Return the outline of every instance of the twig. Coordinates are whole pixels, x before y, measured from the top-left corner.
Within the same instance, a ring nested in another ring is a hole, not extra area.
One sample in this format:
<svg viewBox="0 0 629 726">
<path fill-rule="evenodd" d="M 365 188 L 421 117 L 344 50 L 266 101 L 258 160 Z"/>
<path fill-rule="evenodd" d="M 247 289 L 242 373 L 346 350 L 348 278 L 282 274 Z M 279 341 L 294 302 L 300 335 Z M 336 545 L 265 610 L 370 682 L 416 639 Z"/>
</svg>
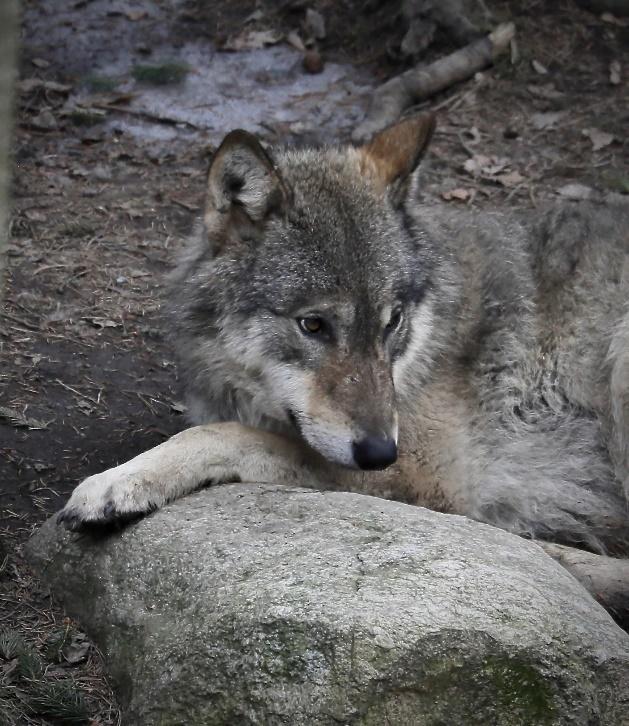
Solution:
<svg viewBox="0 0 629 726">
<path fill-rule="evenodd" d="M 169 117 L 159 116 L 148 111 L 129 108 L 113 104 L 106 104 L 94 103 L 90 105 L 98 109 L 118 112 L 145 119 L 150 121 L 167 125 L 172 125 L 177 126 L 182 125 L 198 130 L 202 128 L 189 121 L 170 118 Z"/>
<path fill-rule="evenodd" d="M 28 329 L 34 332 L 41 332 L 41 328 L 30 323 L 12 314 L 5 311 L 0 312 L 0 316 L 4 317 L 13 322 L 23 326 Z"/>
<path fill-rule="evenodd" d="M 70 391 L 84 399 L 96 405 L 99 405 L 99 401 L 85 394 L 84 394 L 68 385 L 64 383 L 59 379 L 55 379 L 57 383 L 66 389 Z"/>
</svg>

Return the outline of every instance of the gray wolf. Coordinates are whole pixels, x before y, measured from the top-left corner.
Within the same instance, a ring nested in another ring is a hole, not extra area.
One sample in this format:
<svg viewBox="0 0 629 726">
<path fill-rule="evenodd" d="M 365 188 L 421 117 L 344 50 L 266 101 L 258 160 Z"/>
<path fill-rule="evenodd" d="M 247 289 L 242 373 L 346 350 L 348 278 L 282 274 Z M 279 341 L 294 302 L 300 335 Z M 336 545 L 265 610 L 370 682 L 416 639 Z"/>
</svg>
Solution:
<svg viewBox="0 0 629 726">
<path fill-rule="evenodd" d="M 617 554 L 627 554 L 629 539 L 626 492 L 629 482 L 629 213 L 624 207 L 571 204 L 518 220 L 516 215 L 469 211 L 421 201 L 419 163 L 435 127 L 432 115 L 420 115 L 387 128 L 365 146 L 267 152 L 252 134 L 236 130 L 227 136 L 212 159 L 201 231 L 182 257 L 174 276 L 174 318 L 191 416 L 196 425 L 125 464 L 87 479 L 76 489 L 58 518 L 72 529 L 138 516 L 210 482 L 257 481 L 349 489 L 465 515 L 526 536 Z"/>
</svg>

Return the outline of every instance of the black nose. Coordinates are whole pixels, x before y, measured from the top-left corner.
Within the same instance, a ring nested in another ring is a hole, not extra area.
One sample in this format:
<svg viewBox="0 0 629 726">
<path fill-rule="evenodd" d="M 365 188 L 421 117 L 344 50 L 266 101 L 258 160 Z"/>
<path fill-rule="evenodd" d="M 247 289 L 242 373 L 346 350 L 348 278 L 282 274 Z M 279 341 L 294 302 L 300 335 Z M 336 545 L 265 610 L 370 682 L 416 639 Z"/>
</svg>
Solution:
<svg viewBox="0 0 629 726">
<path fill-rule="evenodd" d="M 397 443 L 392 439 L 369 436 L 358 442 L 354 442 L 352 446 L 354 459 L 359 468 L 365 470 L 371 470 L 384 469 L 396 461 L 397 457 Z"/>
</svg>

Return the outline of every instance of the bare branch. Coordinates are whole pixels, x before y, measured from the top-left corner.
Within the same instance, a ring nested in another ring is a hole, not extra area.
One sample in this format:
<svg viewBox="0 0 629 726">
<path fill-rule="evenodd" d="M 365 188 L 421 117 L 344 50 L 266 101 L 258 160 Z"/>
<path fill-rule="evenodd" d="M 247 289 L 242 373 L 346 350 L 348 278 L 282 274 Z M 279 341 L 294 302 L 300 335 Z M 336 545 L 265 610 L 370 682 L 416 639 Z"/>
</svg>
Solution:
<svg viewBox="0 0 629 726">
<path fill-rule="evenodd" d="M 378 88 L 374 93 L 366 120 L 355 129 L 353 136 L 354 142 L 362 142 L 398 119 L 405 108 L 435 94 L 456 83 L 471 77 L 475 73 L 492 64 L 495 58 L 507 49 L 515 34 L 515 27 L 513 23 L 505 23 L 500 25 L 490 34 L 426 66 L 414 68 L 390 80 Z"/>
</svg>

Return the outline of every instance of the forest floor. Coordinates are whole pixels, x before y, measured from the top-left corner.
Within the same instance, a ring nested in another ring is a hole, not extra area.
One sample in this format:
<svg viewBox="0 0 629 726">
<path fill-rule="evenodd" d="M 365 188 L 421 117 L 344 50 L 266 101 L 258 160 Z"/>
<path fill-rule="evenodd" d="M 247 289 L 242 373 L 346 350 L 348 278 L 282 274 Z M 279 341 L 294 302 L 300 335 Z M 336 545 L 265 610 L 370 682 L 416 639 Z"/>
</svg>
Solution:
<svg viewBox="0 0 629 726">
<path fill-rule="evenodd" d="M 39 586 L 21 555 L 21 547 L 39 524 L 58 509 L 81 478 L 117 464 L 158 443 L 186 426 L 175 355 L 168 337 L 170 322 L 162 313 L 166 275 L 202 207 L 208 155 L 231 127 L 246 127 L 270 143 L 304 144 L 345 142 L 364 114 L 372 87 L 405 67 L 396 52 L 404 31 L 398 2 L 321 1 L 276 3 L 241 0 L 210 3 L 191 0 L 25 0 L 14 150 L 15 167 L 7 291 L 0 321 L 0 724 L 118 723 L 120 717 L 97 650 Z M 517 28 L 517 56 L 507 54 L 493 67 L 421 106 L 438 110 L 439 124 L 424 177 L 426 192 L 450 201 L 488 208 L 534 208 L 553 198 L 602 198 L 629 194 L 629 19 L 592 15 L 568 1 L 514 0 L 498 4 L 497 21 L 513 19 Z M 317 46 L 324 64 L 322 73 L 308 74 L 302 66 L 305 10 L 316 7 L 327 27 Z M 428 52 L 427 61 L 453 50 L 443 38 Z"/>
</svg>

